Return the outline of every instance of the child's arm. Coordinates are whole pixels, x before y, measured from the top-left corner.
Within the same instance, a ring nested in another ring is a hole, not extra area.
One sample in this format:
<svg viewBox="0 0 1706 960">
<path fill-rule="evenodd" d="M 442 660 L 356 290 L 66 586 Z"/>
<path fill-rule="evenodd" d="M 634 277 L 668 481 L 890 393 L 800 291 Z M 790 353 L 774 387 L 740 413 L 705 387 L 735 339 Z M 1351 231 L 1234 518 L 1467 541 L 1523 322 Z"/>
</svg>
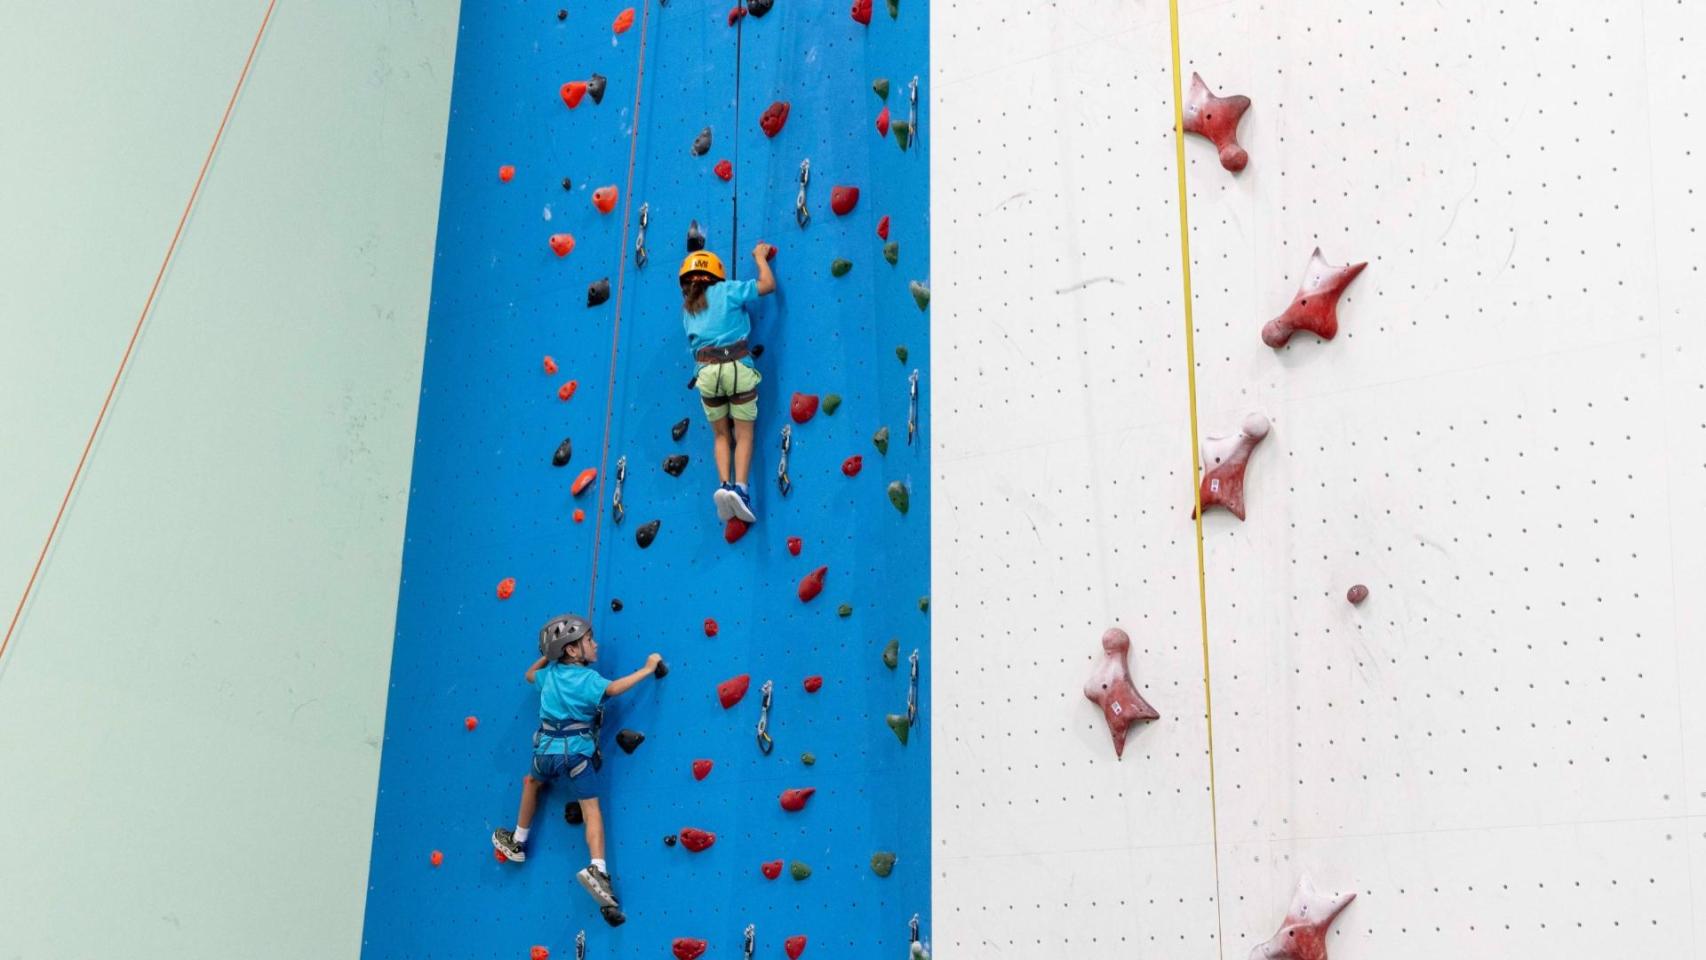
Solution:
<svg viewBox="0 0 1706 960">
<path fill-rule="evenodd" d="M 776 281 L 767 258 L 771 248 L 768 244 L 760 243 L 754 247 L 753 254 L 759 275 L 756 285 L 756 292 L 760 295 L 764 295 L 774 292 L 777 287 Z"/>
<path fill-rule="evenodd" d="M 536 672 L 546 666 L 548 662 L 547 657 L 541 656 L 538 660 L 533 663 L 526 672 L 525 677 L 526 682 L 531 684 L 535 682 L 535 678 Z"/>
<path fill-rule="evenodd" d="M 612 681 L 606 686 L 605 697 L 614 697 L 623 694 L 647 677 L 653 675 L 658 664 L 662 659 L 658 653 L 653 653 L 648 657 L 644 666 L 630 674 Z"/>
</svg>

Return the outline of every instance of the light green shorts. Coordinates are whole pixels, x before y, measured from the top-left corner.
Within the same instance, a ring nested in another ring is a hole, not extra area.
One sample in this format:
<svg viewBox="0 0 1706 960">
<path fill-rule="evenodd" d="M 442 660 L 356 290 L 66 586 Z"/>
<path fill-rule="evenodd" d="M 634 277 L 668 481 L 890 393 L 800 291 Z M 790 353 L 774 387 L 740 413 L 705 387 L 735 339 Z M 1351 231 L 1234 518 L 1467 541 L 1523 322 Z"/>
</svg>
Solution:
<svg viewBox="0 0 1706 960">
<path fill-rule="evenodd" d="M 763 378 L 754 367 L 737 361 L 707 364 L 699 369 L 696 380 L 707 420 L 716 421 L 731 416 L 738 421 L 755 421 L 757 414 L 757 388 Z M 748 397 L 742 402 L 733 402 L 742 397 Z"/>
</svg>

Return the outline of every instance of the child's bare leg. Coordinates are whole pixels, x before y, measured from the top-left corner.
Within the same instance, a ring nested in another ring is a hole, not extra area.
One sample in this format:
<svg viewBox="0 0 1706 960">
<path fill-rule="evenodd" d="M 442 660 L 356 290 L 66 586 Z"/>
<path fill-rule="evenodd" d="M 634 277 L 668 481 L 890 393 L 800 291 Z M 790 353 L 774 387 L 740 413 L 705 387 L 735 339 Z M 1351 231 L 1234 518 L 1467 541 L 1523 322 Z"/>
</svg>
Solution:
<svg viewBox="0 0 1706 960">
<path fill-rule="evenodd" d="M 537 808 L 538 795 L 543 783 L 528 774 L 524 780 L 522 795 L 517 820 L 517 827 L 523 829 L 530 829 L 530 825 Z"/>
<path fill-rule="evenodd" d="M 733 435 L 735 468 L 735 483 L 743 486 L 747 485 L 753 453 L 754 421 L 748 420 L 734 421 Z M 724 474 L 726 481 L 726 470 Z"/>
<path fill-rule="evenodd" d="M 731 418 L 726 416 L 712 422 L 714 437 L 714 455 L 721 483 L 728 483 L 730 478 L 731 450 L 734 440 L 734 434 L 730 428 Z"/>
<path fill-rule="evenodd" d="M 601 811 L 596 798 L 588 798 L 579 801 L 582 813 L 587 844 L 589 851 L 589 858 L 594 861 L 603 861 L 605 856 L 605 842 Z"/>
</svg>

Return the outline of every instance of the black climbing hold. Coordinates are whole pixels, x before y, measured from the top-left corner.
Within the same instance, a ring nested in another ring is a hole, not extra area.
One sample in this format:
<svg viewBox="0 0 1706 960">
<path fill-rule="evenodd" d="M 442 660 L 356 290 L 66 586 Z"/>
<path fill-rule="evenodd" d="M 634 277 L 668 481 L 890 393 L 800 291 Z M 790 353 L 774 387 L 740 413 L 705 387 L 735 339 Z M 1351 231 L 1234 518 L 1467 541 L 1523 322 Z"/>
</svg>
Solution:
<svg viewBox="0 0 1706 960">
<path fill-rule="evenodd" d="M 572 825 L 580 825 L 583 821 L 583 815 L 578 800 L 569 800 L 564 809 L 564 817 L 567 822 Z"/>
<path fill-rule="evenodd" d="M 892 638 L 885 647 L 882 654 L 882 660 L 885 666 L 892 670 L 896 669 L 898 664 L 898 651 L 899 647 L 898 638 Z"/>
<path fill-rule="evenodd" d="M 765 348 L 763 344 L 755 344 L 750 349 L 751 356 L 755 358 L 761 357 Z"/>
<path fill-rule="evenodd" d="M 572 191 L 573 186 L 571 178 L 564 177 L 561 182 L 562 189 L 566 191 Z"/>
<path fill-rule="evenodd" d="M 898 0 L 887 0 L 887 8 L 891 19 L 898 19 L 899 5 Z"/>
<path fill-rule="evenodd" d="M 687 249 L 689 253 L 703 250 L 706 244 L 706 235 L 696 220 L 691 220 L 687 234 Z"/>
<path fill-rule="evenodd" d="M 653 672 L 654 678 L 661 679 L 667 676 L 669 669 L 666 662 L 660 659 Z"/>
<path fill-rule="evenodd" d="M 569 12 L 565 9 L 559 9 L 557 12 L 557 19 L 560 21 L 566 21 Z"/>
<path fill-rule="evenodd" d="M 588 307 L 595 307 L 608 301 L 610 294 L 610 286 L 607 278 L 601 278 L 588 286 L 586 301 Z"/>
<path fill-rule="evenodd" d="M 661 520 L 653 520 L 643 525 L 636 530 L 636 541 L 639 547 L 643 549 L 649 547 L 654 540 L 661 524 Z"/>
<path fill-rule="evenodd" d="M 565 438 L 556 449 L 553 455 L 552 460 L 553 465 L 559 467 L 566 465 L 570 461 L 572 454 L 572 446 L 570 438 Z"/>
<path fill-rule="evenodd" d="M 619 747 L 626 753 L 631 755 L 645 740 L 645 734 L 626 728 L 619 731 L 616 735 L 616 741 Z"/>
<path fill-rule="evenodd" d="M 921 596 L 918 601 L 918 609 L 922 612 L 928 613 L 930 606 L 930 598 L 927 594 L 926 596 Z"/>
<path fill-rule="evenodd" d="M 600 912 L 607 925 L 611 927 L 620 927 L 626 920 L 625 916 L 618 906 L 600 906 Z"/>
<path fill-rule="evenodd" d="M 673 440 L 679 442 L 686 434 L 690 425 L 690 418 L 684 418 L 672 426 L 670 433 Z"/>
<path fill-rule="evenodd" d="M 595 104 L 601 104 L 607 85 L 607 78 L 600 74 L 593 73 L 587 83 L 588 92 Z"/>
<path fill-rule="evenodd" d="M 895 354 L 897 358 L 902 364 L 906 363 L 909 356 L 909 351 L 905 345 L 898 345 L 895 349 Z"/>
<path fill-rule="evenodd" d="M 696 137 L 692 144 L 691 151 L 694 156 L 703 156 L 709 152 L 712 144 L 712 129 L 707 125 Z"/>
<path fill-rule="evenodd" d="M 663 462 L 663 470 L 671 476 L 679 477 L 686 467 L 689 461 L 689 457 L 683 453 L 667 456 Z"/>
<path fill-rule="evenodd" d="M 771 10 L 773 6 L 774 0 L 747 0 L 747 8 L 750 15 L 757 18 L 761 18 Z"/>
<path fill-rule="evenodd" d="M 623 602 L 618 598 L 613 598 L 610 604 L 612 612 L 620 612 L 623 608 Z"/>
<path fill-rule="evenodd" d="M 664 844 L 668 847 L 674 847 L 676 844 L 678 839 L 675 834 L 668 834 L 663 839 Z"/>
</svg>

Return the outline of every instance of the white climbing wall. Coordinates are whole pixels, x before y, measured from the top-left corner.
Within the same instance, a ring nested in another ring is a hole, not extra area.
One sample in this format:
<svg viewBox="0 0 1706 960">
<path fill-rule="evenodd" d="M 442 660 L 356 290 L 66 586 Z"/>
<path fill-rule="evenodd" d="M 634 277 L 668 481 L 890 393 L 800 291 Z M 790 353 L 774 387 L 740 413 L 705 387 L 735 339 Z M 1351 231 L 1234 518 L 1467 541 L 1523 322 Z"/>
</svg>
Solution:
<svg viewBox="0 0 1706 960">
<path fill-rule="evenodd" d="M 1249 521 L 1212 510 L 1204 526 L 1219 844 L 1213 837 L 1198 600 L 1167 6 L 1158 0 L 1088 0 L 1076 4 L 937 0 L 932 9 L 934 180 L 934 704 L 935 945 L 937 956 L 1242 957 L 1276 931 L 1300 872 L 1324 889 L 1359 892 L 1328 941 L 1335 960 L 1519 956 L 1706 958 L 1706 696 L 1706 202 L 1698 182 L 1706 169 L 1706 6 L 1687 0 L 1182 1 L 1182 59 L 1217 91 L 1255 100 L 1240 130 L 1251 164 L 1234 177 L 1200 138 L 1187 142 L 1199 412 L 1204 433 L 1230 432 L 1253 409 L 1274 421 L 1248 470 Z M 1106 626 L 1131 632 L 1133 675 L 1163 718 L 1136 732 L 1117 762 L 1099 712 L 1080 693 Z M 1299 334 L 1285 351 L 1263 346 L 1259 327 L 1288 304 L 1315 245 L 1334 263 L 1370 262 L 1342 303 L 1336 341 Z M 1372 593 L 1359 609 L 1343 597 L 1359 581 Z"/>
</svg>

